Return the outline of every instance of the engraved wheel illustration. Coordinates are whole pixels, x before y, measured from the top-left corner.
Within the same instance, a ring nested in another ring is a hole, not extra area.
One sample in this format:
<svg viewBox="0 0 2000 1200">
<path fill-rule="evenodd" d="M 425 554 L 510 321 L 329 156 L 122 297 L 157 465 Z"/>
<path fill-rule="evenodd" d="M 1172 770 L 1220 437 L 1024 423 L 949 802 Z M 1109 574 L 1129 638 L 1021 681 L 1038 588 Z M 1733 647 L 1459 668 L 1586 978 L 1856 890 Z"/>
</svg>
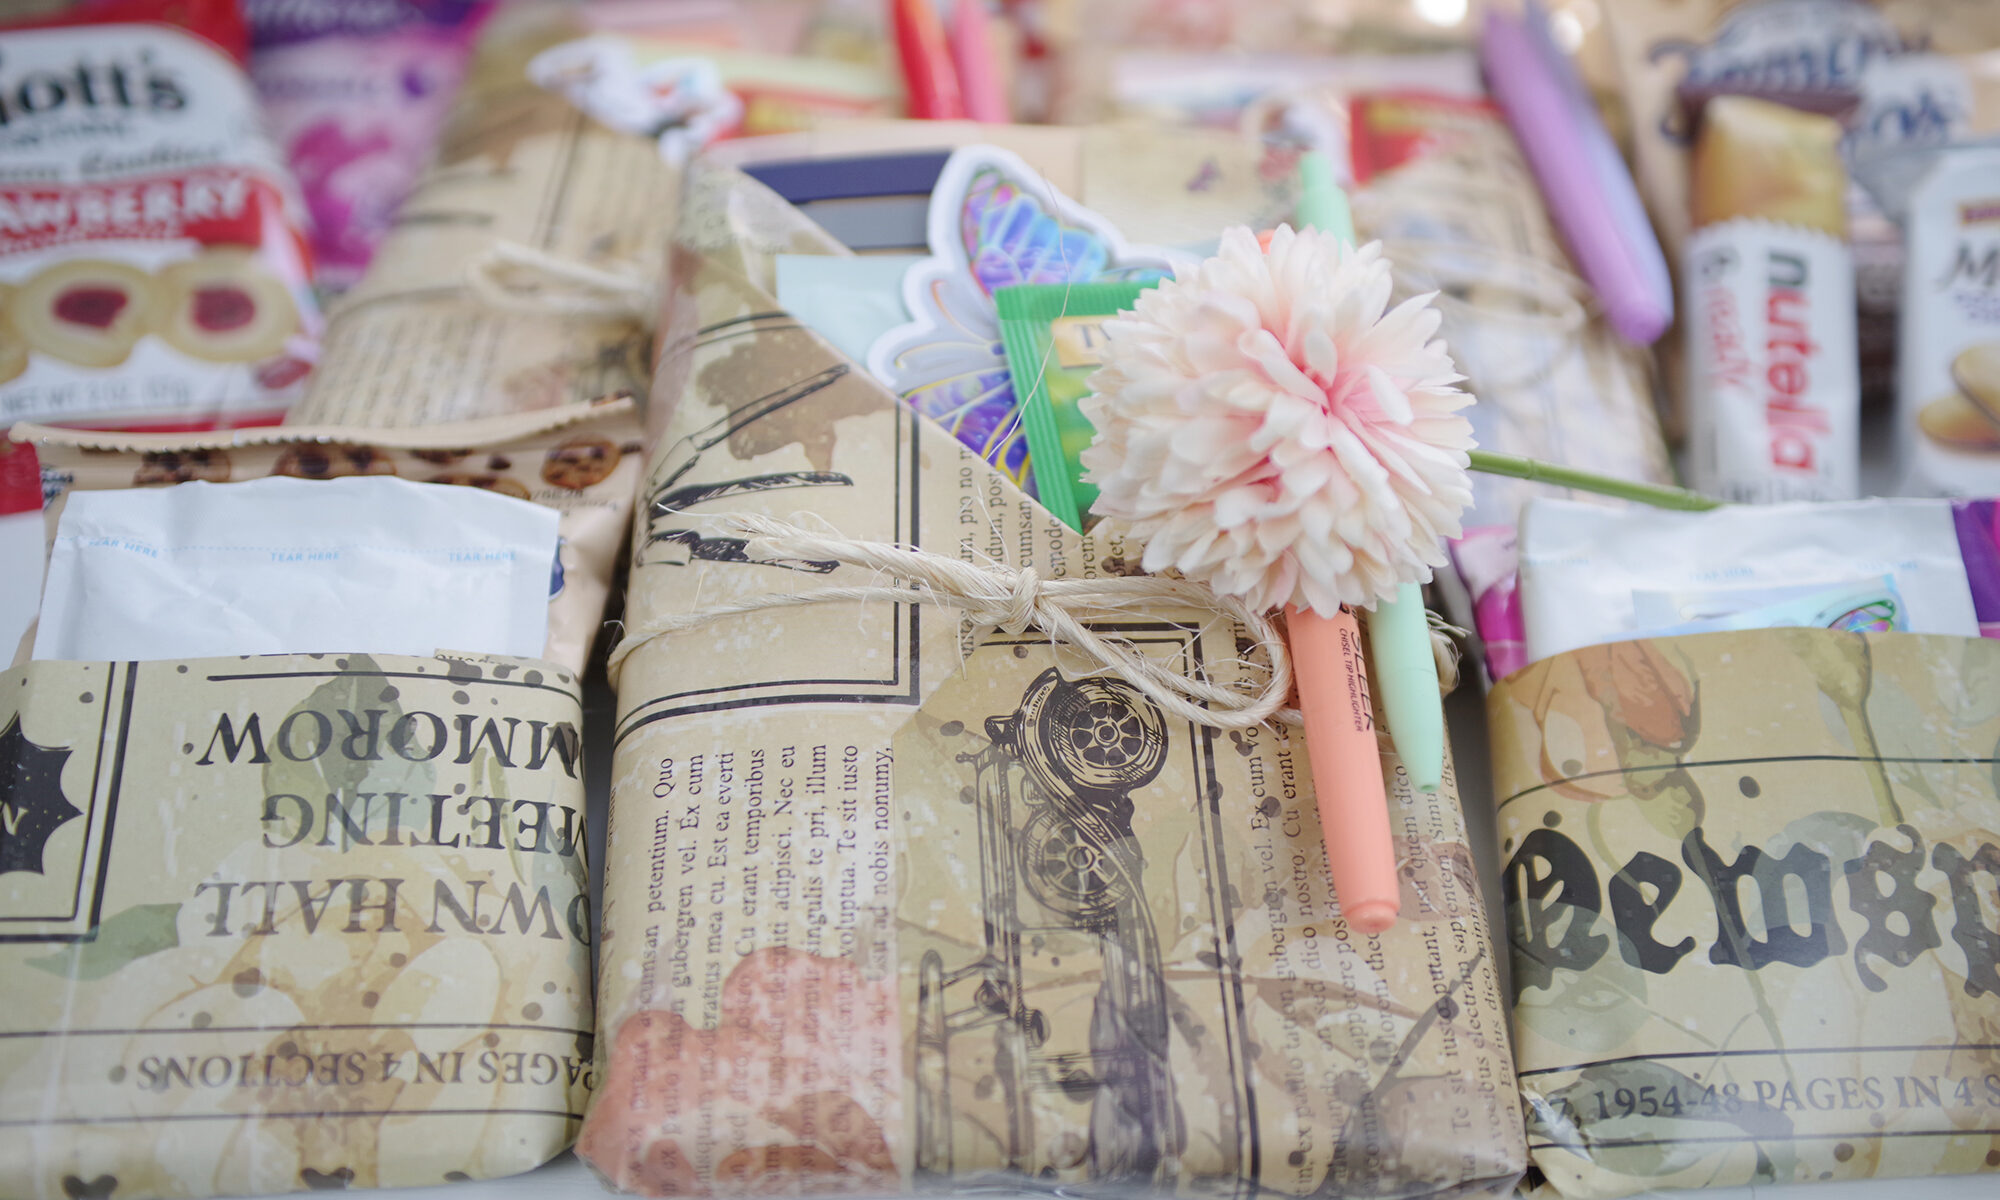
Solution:
<svg viewBox="0 0 2000 1200">
<path fill-rule="evenodd" d="M 1045 809 L 1035 814 L 1021 834 L 1021 868 L 1031 892 L 1048 908 L 1074 919 L 1091 919 L 1104 914 L 1126 897 L 1130 883 L 1108 848 L 1090 839 L 1082 829 L 1052 810 Z"/>
<path fill-rule="evenodd" d="M 1037 757 L 1046 756 L 1046 764 L 1057 778 L 1080 789 L 1124 791 L 1142 786 L 1158 775 L 1166 760 L 1166 738 L 1163 718 L 1158 709 L 1121 682 L 1100 678 L 1061 683 L 1049 690 L 1035 719 L 1028 752 Z"/>
</svg>

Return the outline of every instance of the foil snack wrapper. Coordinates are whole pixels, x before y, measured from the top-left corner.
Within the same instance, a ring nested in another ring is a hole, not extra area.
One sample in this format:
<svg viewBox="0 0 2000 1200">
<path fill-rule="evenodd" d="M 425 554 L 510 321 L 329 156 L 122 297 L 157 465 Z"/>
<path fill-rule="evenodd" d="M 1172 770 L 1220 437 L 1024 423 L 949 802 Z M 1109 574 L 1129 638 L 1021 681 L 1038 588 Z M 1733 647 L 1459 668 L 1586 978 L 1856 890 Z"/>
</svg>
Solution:
<svg viewBox="0 0 2000 1200">
<path fill-rule="evenodd" d="M 74 1200 L 78 1196 L 203 1197 L 486 1179 L 532 1169 L 569 1145 L 594 1078 L 578 680 L 550 662 L 494 657 L 411 658 L 347 654 L 106 663 L 38 661 L 0 675 L 0 914 L 0 1194 L 14 1200 Z"/>
<path fill-rule="evenodd" d="M 724 619 L 641 645 L 625 662 L 619 686 L 600 974 L 604 1086 L 579 1139 L 580 1155 L 619 1190 L 676 1195 L 930 1192 L 985 1183 L 1175 1194 L 1505 1195 L 1519 1178 L 1524 1156 L 1496 978 L 1455 786 L 1424 796 L 1389 759 L 1405 917 L 1380 939 L 1348 931 L 1333 900 L 1303 744 L 1281 728 L 1226 734 L 1180 722 L 1039 631 L 972 628 L 929 604 L 888 602 L 783 608 Z M 866 580 L 866 571 L 762 556 L 713 525 L 712 514 L 754 512 L 963 558 L 1030 565 L 1051 579 L 1130 573 L 1139 550 L 1103 524 L 1080 536 L 1024 497 L 989 464 L 913 413 L 774 303 L 772 254 L 840 252 L 797 212 L 729 170 L 697 169 L 674 268 L 656 410 L 666 424 L 644 487 L 628 604 L 629 625 L 726 602 Z M 1243 677 L 1242 632 L 1211 612 L 1137 608 L 1104 625 L 1145 654 L 1221 682 Z"/>
<path fill-rule="evenodd" d="M 1776 629 L 1636 640 L 1569 651 L 1534 664 L 1498 684 L 1487 698 L 1513 968 L 1515 1045 L 1540 1196 L 1601 1200 L 1656 1189 L 1968 1173 L 2000 1167 L 2000 1068 L 1993 1032 L 2000 1020 L 2000 933 L 1991 926 L 2000 878 L 2000 799 L 1991 766 L 2000 727 L 2000 644 L 1985 638 Z"/>
</svg>

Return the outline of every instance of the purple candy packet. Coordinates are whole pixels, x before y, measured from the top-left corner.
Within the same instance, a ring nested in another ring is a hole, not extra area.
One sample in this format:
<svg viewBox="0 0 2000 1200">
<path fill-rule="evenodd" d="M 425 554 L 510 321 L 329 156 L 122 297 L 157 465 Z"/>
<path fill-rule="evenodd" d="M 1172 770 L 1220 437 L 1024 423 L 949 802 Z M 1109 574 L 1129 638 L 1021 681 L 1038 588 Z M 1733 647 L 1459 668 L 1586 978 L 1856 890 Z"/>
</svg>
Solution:
<svg viewBox="0 0 2000 1200">
<path fill-rule="evenodd" d="M 264 105 L 267 127 L 284 151 L 301 188 L 311 217 L 316 284 L 325 291 L 342 291 L 357 281 L 429 157 L 463 75 L 473 37 L 492 5 L 490 0 L 245 0 L 252 38 L 251 74 Z"/>
</svg>

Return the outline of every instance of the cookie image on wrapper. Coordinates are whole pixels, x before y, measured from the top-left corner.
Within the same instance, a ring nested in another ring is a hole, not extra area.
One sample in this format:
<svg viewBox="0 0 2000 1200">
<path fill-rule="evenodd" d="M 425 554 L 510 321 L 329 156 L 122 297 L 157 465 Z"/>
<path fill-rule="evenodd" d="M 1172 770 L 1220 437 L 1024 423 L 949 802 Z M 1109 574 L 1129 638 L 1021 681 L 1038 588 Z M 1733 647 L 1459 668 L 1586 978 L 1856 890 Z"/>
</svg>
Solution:
<svg viewBox="0 0 2000 1200">
<path fill-rule="evenodd" d="M 395 465 L 388 455 L 372 446 L 353 444 L 312 444 L 293 446 L 284 451 L 273 468 L 272 474 L 311 479 L 324 479 L 353 476 L 398 474 Z"/>
<path fill-rule="evenodd" d="M 29 349 L 25 340 L 12 324 L 7 312 L 16 289 L 10 285 L 0 284 L 0 384 L 18 377 L 27 367 L 29 355 Z"/>
<path fill-rule="evenodd" d="M 1978 405 L 1961 393 L 1953 393 L 1934 400 L 1924 406 L 1917 414 L 1917 423 L 1922 432 L 1934 442 L 1953 449 L 1969 451 L 2000 451 L 2000 426 Z"/>
<path fill-rule="evenodd" d="M 191 481 L 226 482 L 231 478 L 231 463 L 226 452 L 219 449 L 192 448 L 178 451 L 159 451 L 146 453 L 142 464 L 134 474 L 133 486 L 168 486 Z"/>
<path fill-rule="evenodd" d="M 622 456 L 619 446 L 610 439 L 599 436 L 585 436 L 571 439 L 549 450 L 541 470 L 542 479 L 553 486 L 580 491 L 599 484 L 609 477 L 617 467 Z"/>
<path fill-rule="evenodd" d="M 528 488 L 516 480 L 500 475 L 471 473 L 448 473 L 433 477 L 428 482 L 441 485 L 474 487 L 523 500 L 531 500 Z"/>
<path fill-rule="evenodd" d="M 1951 379 L 1960 392 L 2000 429 L 2000 342 L 1990 341 L 1969 346 L 1953 358 L 1950 369 Z"/>
<path fill-rule="evenodd" d="M 73 259 L 51 264 L 32 276 L 9 297 L 5 311 L 8 324 L 24 338 L 28 349 L 81 367 L 109 368 L 121 365 L 150 326 L 158 308 L 157 284 L 152 276 L 126 263 L 95 259 Z"/>
<path fill-rule="evenodd" d="M 159 274 L 162 303 L 157 332 L 170 345 L 187 356 L 211 362 L 253 362 L 276 356 L 301 328 L 299 313 L 286 286 L 262 268 L 249 250 L 209 250 L 192 259 L 165 267 Z"/>
</svg>

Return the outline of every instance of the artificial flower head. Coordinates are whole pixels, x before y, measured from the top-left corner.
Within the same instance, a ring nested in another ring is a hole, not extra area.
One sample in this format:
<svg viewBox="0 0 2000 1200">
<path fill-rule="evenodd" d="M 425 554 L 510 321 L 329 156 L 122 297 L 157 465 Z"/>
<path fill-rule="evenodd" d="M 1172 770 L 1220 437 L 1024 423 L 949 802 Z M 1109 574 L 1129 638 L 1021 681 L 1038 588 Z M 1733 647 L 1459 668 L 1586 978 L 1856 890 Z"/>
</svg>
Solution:
<svg viewBox="0 0 2000 1200">
<path fill-rule="evenodd" d="M 1425 293 L 1391 308 L 1392 273 L 1376 242 L 1356 249 L 1329 235 L 1280 227 L 1264 249 L 1248 228 L 1227 231 L 1216 254 L 1193 272 L 1143 293 L 1130 316 L 1107 322 L 1105 358 L 1081 407 L 1098 432 L 1080 458 L 1099 494 L 1092 511 L 1126 520 L 1145 543 L 1143 566 L 1151 572 L 1171 568 L 1261 609 L 1292 605 L 1331 617 L 1340 604 L 1371 606 L 1405 582 L 1428 581 L 1472 496 L 1467 473 L 1472 427 L 1457 412 L 1472 402 L 1437 331 L 1441 318 Z"/>
</svg>

